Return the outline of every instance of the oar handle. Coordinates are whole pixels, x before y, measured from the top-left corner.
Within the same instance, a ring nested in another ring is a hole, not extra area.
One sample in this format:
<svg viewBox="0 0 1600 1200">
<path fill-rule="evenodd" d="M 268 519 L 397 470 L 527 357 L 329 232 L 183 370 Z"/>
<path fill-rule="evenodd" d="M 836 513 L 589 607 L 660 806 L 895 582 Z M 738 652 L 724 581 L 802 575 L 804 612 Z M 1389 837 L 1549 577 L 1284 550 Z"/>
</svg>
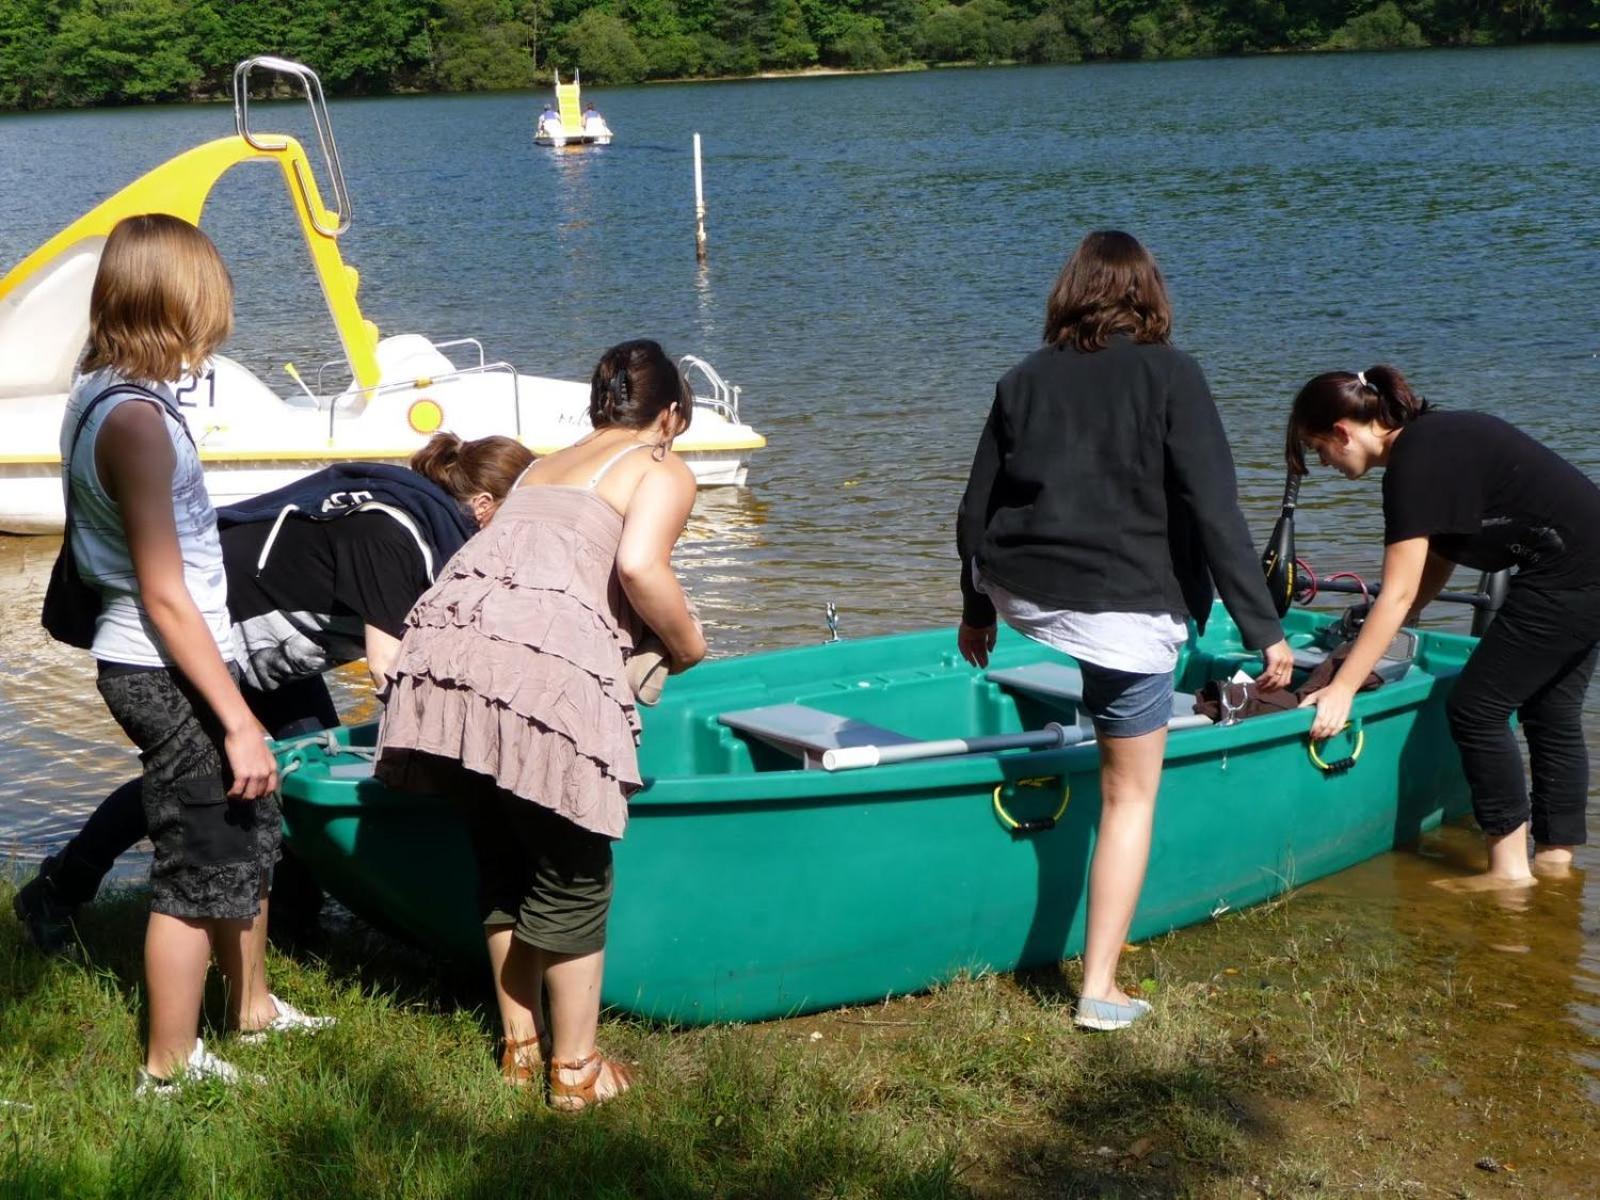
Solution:
<svg viewBox="0 0 1600 1200">
<path fill-rule="evenodd" d="M 1013 749 L 1052 749 L 1074 744 L 1086 739 L 1087 733 L 1079 727 L 1068 727 L 1052 722 L 1039 731 L 968 738 L 941 739 L 895 745 L 869 745 L 829 749 L 822 754 L 822 767 L 828 771 L 851 770 L 910 761 Z"/>
</svg>

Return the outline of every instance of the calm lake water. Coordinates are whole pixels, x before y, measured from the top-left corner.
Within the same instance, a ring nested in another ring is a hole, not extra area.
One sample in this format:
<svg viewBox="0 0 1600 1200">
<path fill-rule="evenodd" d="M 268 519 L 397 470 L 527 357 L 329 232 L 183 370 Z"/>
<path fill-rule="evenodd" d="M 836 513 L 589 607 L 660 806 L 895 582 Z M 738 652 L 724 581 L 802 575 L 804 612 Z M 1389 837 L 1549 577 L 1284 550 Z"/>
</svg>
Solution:
<svg viewBox="0 0 1600 1200">
<path fill-rule="evenodd" d="M 746 417 L 770 439 L 744 490 L 704 493 L 679 558 L 721 655 L 821 639 L 825 601 L 837 602 L 846 637 L 956 621 L 953 513 L 996 377 L 1038 342 L 1045 294 L 1064 257 L 1086 229 L 1111 225 L 1133 230 L 1159 254 L 1176 303 L 1175 339 L 1205 364 L 1232 439 L 1251 525 L 1264 537 L 1282 489 L 1281 438 L 1287 400 L 1311 373 L 1393 361 L 1434 401 L 1506 415 L 1600 478 L 1591 411 L 1600 380 L 1600 164 L 1592 125 L 1600 104 L 1600 47 L 988 70 L 593 90 L 619 139 L 610 149 L 555 153 L 531 144 L 540 95 L 336 101 L 332 114 L 354 202 L 345 256 L 362 271 L 362 302 L 383 331 L 474 337 L 527 372 L 584 377 L 606 344 L 641 335 L 707 358 L 744 390 Z M 35 620 L 55 541 L 0 538 L 0 855 L 36 859 L 134 767 L 79 657 L 44 641 Z M 1387 922 L 1458 949 L 1565 1019 L 1555 1044 L 1600 1076 L 1600 854 L 1587 850 L 1573 879 L 1540 886 L 1520 912 L 1439 894 L 1437 858 L 1396 853 L 1321 886 L 1352 897 L 1352 919 Z M 190 145 L 232 131 L 224 106 L 0 117 L 0 270 L 131 178 Z M 282 390 L 281 363 L 329 360 L 338 349 L 275 172 L 248 169 L 219 188 L 204 218 L 239 283 L 239 330 L 230 350 Z M 1374 569 L 1380 557 L 1377 487 L 1316 473 L 1303 492 L 1300 547 L 1320 571 Z M 694 263 L 690 141 L 703 133 L 711 264 Z M 305 131 L 300 107 L 258 105 L 256 125 Z M 1426 854 L 1470 854 L 1476 839 L 1453 830 Z M 1591 744 L 1600 750 L 1600 689 L 1588 707 Z M 344 674 L 342 701 L 362 706 L 359 674 Z"/>
</svg>

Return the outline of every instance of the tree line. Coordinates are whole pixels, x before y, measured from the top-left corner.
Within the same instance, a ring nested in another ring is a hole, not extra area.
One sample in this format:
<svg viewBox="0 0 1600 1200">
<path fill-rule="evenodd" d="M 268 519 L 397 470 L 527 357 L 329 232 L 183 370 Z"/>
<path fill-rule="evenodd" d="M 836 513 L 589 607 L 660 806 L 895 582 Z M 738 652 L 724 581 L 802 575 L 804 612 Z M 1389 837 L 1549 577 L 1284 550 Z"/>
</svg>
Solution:
<svg viewBox="0 0 1600 1200">
<path fill-rule="evenodd" d="M 234 63 L 253 54 L 273 52 L 313 65 L 329 93 L 448 92 L 532 87 L 546 82 L 553 67 L 598 83 L 736 75 L 819 66 L 869 70 L 920 63 L 1142 59 L 1296 50 L 1478 45 L 1600 38 L 1600 0 L 968 0 L 957 4 L 941 0 L 0 0 L 0 108 L 22 109 L 179 101 L 227 94 Z"/>
</svg>

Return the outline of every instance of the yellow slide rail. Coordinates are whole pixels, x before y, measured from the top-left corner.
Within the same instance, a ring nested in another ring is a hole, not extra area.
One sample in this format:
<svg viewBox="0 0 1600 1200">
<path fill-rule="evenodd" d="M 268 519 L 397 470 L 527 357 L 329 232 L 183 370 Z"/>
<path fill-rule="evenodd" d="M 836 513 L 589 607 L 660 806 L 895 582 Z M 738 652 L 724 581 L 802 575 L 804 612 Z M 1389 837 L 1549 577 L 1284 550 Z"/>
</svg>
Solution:
<svg viewBox="0 0 1600 1200">
<path fill-rule="evenodd" d="M 124 217 L 153 213 L 166 213 L 198 226 L 204 205 L 220 177 L 239 163 L 270 160 L 278 165 L 332 318 L 354 377 L 365 390 L 376 387 L 380 379 L 375 350 L 379 335 L 376 326 L 364 318 L 356 298 L 360 278 L 356 269 L 343 261 L 336 239 L 348 225 L 348 213 L 334 212 L 324 204 L 304 148 L 293 137 L 253 135 L 241 115 L 238 133 L 188 150 L 148 172 L 69 225 L 0 278 L 0 302 L 87 240 L 103 240 Z M 331 159 L 337 193 L 344 194 L 336 159 Z M 279 70 L 279 59 L 250 60 Z M 310 75 L 306 68 L 284 62 L 285 67 Z M 237 86 L 249 64 L 242 64 L 235 81 Z M 321 97 L 318 84 L 312 108 Z"/>
<path fill-rule="evenodd" d="M 580 80 L 576 69 L 573 82 L 566 84 L 561 83 L 558 70 L 555 76 L 555 91 L 560 119 L 569 137 L 581 133 L 583 129 L 582 113 L 580 107 Z"/>
</svg>

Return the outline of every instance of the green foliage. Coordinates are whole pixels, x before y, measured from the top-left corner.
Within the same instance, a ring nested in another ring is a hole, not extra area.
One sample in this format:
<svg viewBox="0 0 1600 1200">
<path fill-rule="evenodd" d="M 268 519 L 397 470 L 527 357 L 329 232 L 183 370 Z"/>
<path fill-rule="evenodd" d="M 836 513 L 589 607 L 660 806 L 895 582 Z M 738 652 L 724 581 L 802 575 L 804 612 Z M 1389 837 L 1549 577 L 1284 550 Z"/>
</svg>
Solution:
<svg viewBox="0 0 1600 1200">
<path fill-rule="evenodd" d="M 645 54 L 640 50 L 628 26 L 621 18 L 598 9 L 591 9 L 558 30 L 556 38 L 559 61 L 563 66 L 580 68 L 585 77 L 595 82 L 612 83 L 635 82 L 645 76 L 648 64 Z"/>
<path fill-rule="evenodd" d="M 552 67 L 580 68 L 590 81 L 613 83 L 825 67 L 870 70 L 919 62 L 1063 62 L 1316 49 L 1352 50 L 1600 38 L 1600 0 L 582 0 L 0 0 L 0 109 L 174 101 L 226 94 L 235 62 L 255 54 L 276 53 L 312 64 L 330 94 L 415 90 L 463 91 L 542 86 Z"/>
<path fill-rule="evenodd" d="M 1427 44 L 1418 25 L 1405 17 L 1393 0 L 1385 0 L 1378 7 L 1354 17 L 1334 32 L 1326 44 L 1328 48 L 1342 50 L 1373 50 L 1422 47 Z"/>
</svg>

